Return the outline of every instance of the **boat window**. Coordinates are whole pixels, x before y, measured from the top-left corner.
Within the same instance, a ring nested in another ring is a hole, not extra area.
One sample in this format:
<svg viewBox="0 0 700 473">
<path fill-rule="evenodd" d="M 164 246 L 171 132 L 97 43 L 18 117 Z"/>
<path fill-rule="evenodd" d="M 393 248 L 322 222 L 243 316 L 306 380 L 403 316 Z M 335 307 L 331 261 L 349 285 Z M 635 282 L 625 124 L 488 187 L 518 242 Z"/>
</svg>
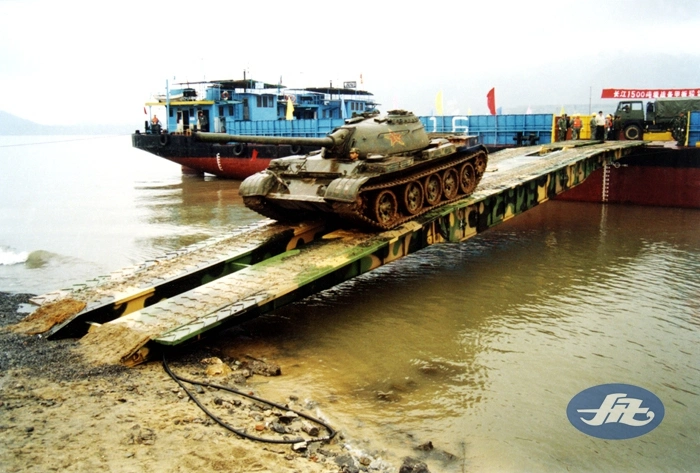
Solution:
<svg viewBox="0 0 700 473">
<path fill-rule="evenodd" d="M 218 115 L 220 116 L 224 116 L 224 106 L 219 106 L 218 109 Z"/>
<path fill-rule="evenodd" d="M 257 104 L 258 108 L 272 108 L 274 105 L 274 97 L 270 95 L 260 95 L 256 97 L 257 99 Z"/>
</svg>

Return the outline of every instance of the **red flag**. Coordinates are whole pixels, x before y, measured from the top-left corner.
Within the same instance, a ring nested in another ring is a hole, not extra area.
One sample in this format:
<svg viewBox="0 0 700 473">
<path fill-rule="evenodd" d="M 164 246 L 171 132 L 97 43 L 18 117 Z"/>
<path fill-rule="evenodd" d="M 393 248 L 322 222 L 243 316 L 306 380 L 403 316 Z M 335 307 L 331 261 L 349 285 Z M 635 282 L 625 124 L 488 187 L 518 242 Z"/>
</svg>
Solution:
<svg viewBox="0 0 700 473">
<path fill-rule="evenodd" d="M 147 114 L 146 108 L 144 106 L 144 114 Z"/>
<path fill-rule="evenodd" d="M 493 88 L 488 92 L 487 97 L 487 105 L 491 115 L 495 115 L 496 113 L 495 96 L 495 88 Z"/>
</svg>

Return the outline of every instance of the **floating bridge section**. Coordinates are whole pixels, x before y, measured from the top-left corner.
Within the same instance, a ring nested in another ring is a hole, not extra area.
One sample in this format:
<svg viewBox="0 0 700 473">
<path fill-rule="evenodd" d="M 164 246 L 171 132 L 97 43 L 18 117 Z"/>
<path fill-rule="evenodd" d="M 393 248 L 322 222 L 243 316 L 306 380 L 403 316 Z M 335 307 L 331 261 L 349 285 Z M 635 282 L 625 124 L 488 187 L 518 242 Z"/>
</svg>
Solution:
<svg viewBox="0 0 700 473">
<path fill-rule="evenodd" d="M 32 301 L 41 306 L 17 326 L 16 330 L 28 333 L 47 332 L 50 338 L 79 337 L 86 353 L 103 362 L 135 365 L 146 360 L 153 348 L 179 344 L 196 339 L 210 330 L 234 325 L 352 278 L 436 243 L 463 241 L 520 214 L 581 183 L 596 169 L 611 164 L 645 144 L 628 141 L 600 143 L 584 141 L 508 149 L 490 155 L 487 171 L 475 193 L 469 197 L 432 211 L 387 232 L 372 233 L 334 228 L 323 222 L 307 222 L 297 225 L 281 224 L 268 219 L 237 229 L 231 234 L 197 244 L 130 268 L 63 290 L 37 297 Z"/>
</svg>

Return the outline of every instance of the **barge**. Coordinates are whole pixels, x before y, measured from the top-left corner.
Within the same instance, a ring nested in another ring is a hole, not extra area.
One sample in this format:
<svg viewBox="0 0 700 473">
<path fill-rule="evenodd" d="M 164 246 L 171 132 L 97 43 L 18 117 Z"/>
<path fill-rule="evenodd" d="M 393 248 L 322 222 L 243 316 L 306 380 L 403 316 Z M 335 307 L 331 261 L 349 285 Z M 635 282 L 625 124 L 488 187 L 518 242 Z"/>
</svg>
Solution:
<svg viewBox="0 0 700 473">
<path fill-rule="evenodd" d="M 558 200 L 564 200 L 603 203 L 626 204 L 688 208 L 700 208 L 700 147 L 682 147 L 656 142 L 651 142 L 611 165 L 605 166 L 593 172 L 587 180 L 580 185 L 557 197 Z"/>
</svg>

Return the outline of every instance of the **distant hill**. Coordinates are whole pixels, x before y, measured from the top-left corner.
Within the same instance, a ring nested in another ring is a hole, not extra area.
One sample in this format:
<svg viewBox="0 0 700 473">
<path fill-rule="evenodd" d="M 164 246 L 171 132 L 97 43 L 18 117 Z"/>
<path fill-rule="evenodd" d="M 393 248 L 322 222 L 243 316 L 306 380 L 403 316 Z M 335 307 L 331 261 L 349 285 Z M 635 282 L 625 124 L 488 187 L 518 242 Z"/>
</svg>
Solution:
<svg viewBox="0 0 700 473">
<path fill-rule="evenodd" d="M 41 125 L 0 110 L 0 135 L 98 135 L 129 134 L 133 132 L 136 127 L 127 125 L 113 125 L 91 124 L 64 126 Z"/>
</svg>

